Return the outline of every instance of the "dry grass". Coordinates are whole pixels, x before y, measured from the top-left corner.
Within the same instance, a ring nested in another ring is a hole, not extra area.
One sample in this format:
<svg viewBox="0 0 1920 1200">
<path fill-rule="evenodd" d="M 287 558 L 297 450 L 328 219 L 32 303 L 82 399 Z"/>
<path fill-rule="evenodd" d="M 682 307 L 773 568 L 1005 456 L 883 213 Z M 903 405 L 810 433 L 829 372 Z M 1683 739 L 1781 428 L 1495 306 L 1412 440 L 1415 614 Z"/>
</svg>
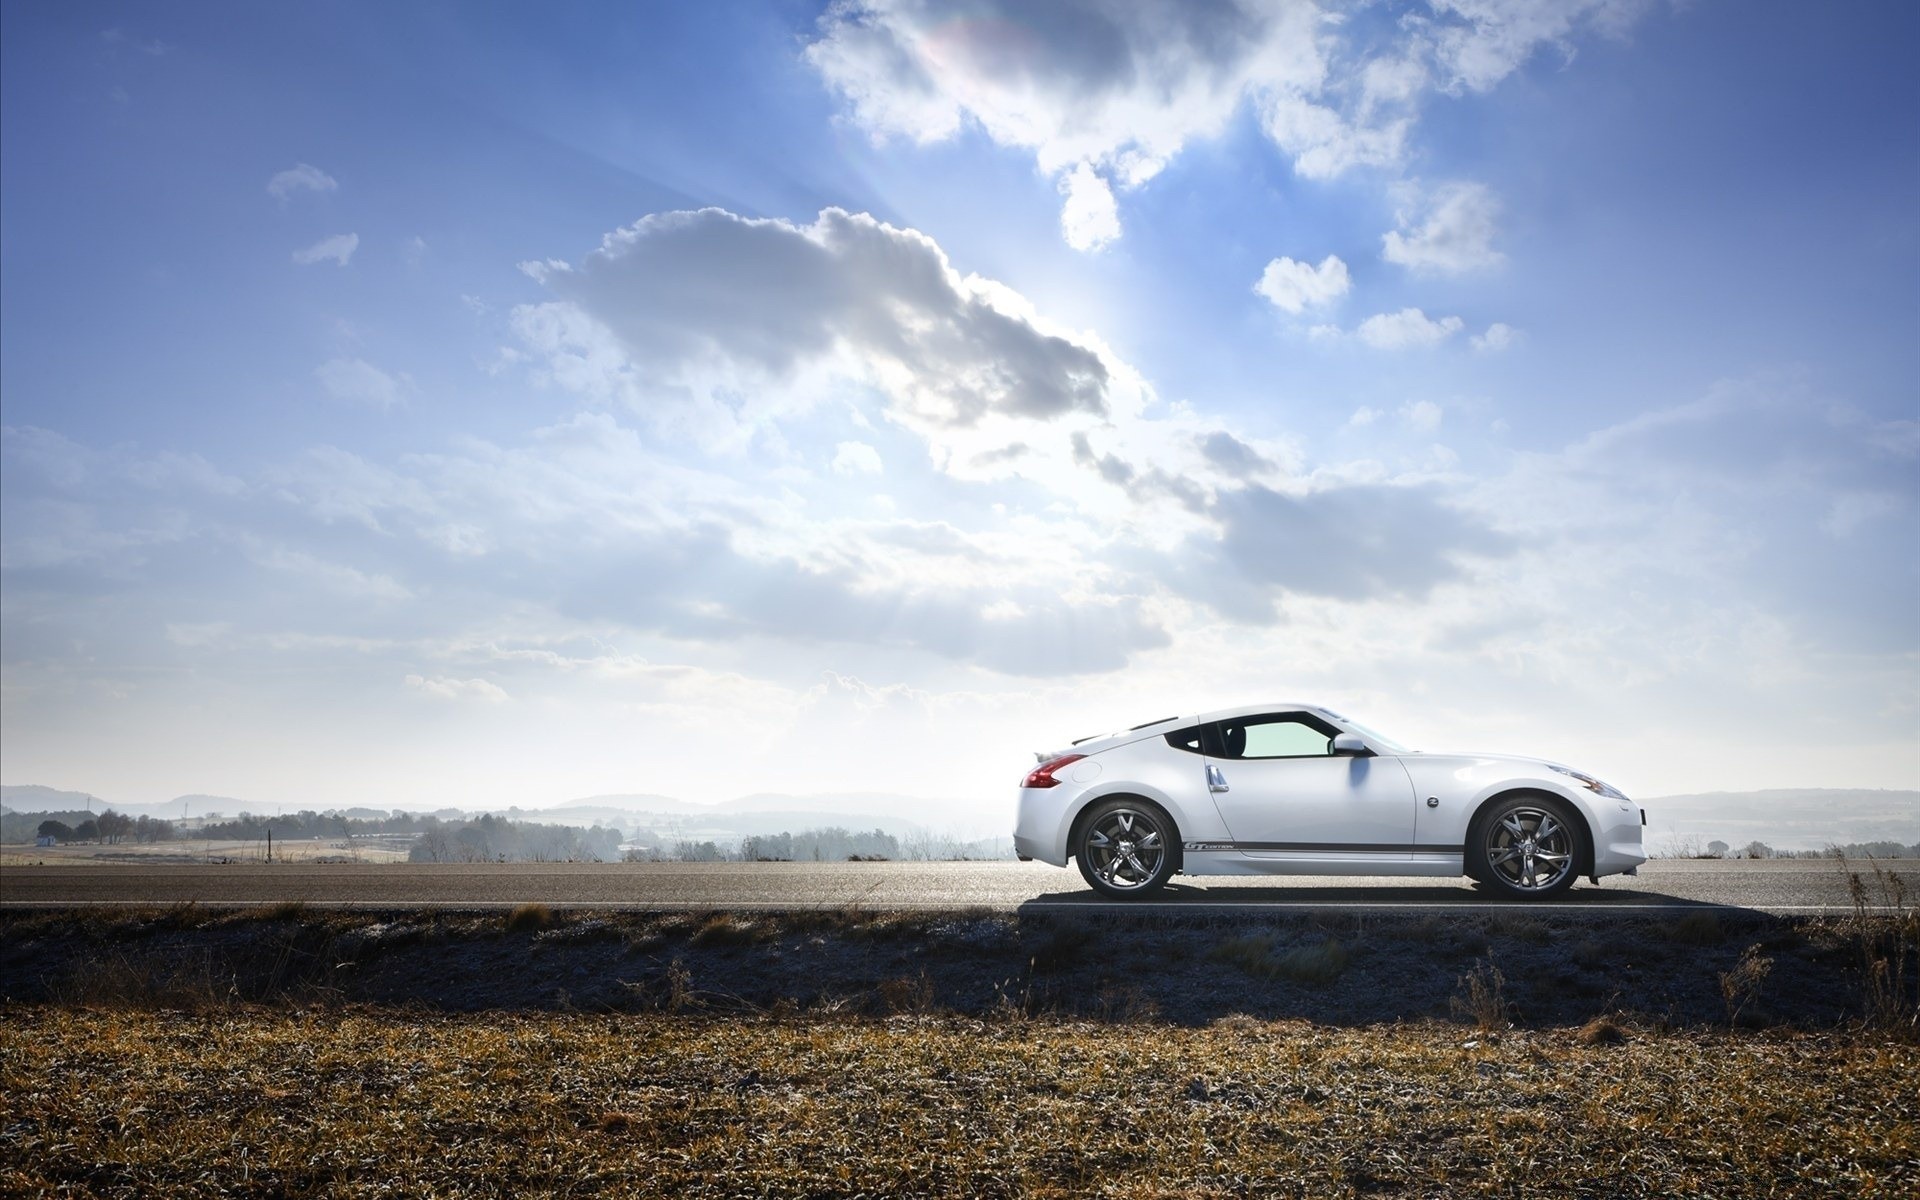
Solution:
<svg viewBox="0 0 1920 1200">
<path fill-rule="evenodd" d="M 1209 959 L 1234 965 L 1255 978 L 1318 985 L 1330 983 L 1339 977 L 1350 961 L 1350 954 L 1337 940 L 1329 938 L 1324 941 L 1275 951 L 1275 935 L 1263 934 L 1226 939 L 1208 953 Z"/>
<path fill-rule="evenodd" d="M 1470 1021 L 1483 1033 L 1493 1033 L 1504 1029 L 1510 1024 L 1511 1004 L 1505 993 L 1506 979 L 1490 955 L 1459 979 L 1459 991 L 1449 1002 L 1454 1015 Z"/>
<path fill-rule="evenodd" d="M 872 1021 L 703 1020 L 663 1016 L 503 1015 L 449 1018 L 382 1010 L 189 1013 L 18 1007 L 0 1020 L 0 1194 L 204 1195 L 1083 1196 L 1124 1186 L 1129 1195 L 1462 1194 L 1557 1197 L 1638 1194 L 1911 1196 L 1920 1178 L 1920 1048 L 1873 1035 L 1687 1035 L 1640 1028 L 1623 1044 L 1573 1031 L 1517 1032 L 1464 1049 L 1458 1027 L 1441 1024 L 1349 1030 L 1237 1018 L 1200 1029 L 1161 1027 L 1119 1037 L 1115 1026 L 1043 1021 L 997 1024 L 915 1015 Z"/>
<path fill-rule="evenodd" d="M 1910 906 L 1906 878 L 1870 859 L 1868 874 L 1849 869 L 1847 878 L 1854 911 L 1847 931 L 1860 956 L 1868 1025 L 1920 1042 L 1920 987 L 1913 982 L 1913 966 L 1920 961 L 1920 910 Z M 1843 857 L 1842 869 L 1850 867 Z"/>
<path fill-rule="evenodd" d="M 505 928 L 511 932 L 519 932 L 545 929 L 553 925 L 554 917 L 552 909 L 547 904 L 534 902 L 517 905 L 508 914 L 505 921 Z"/>
</svg>

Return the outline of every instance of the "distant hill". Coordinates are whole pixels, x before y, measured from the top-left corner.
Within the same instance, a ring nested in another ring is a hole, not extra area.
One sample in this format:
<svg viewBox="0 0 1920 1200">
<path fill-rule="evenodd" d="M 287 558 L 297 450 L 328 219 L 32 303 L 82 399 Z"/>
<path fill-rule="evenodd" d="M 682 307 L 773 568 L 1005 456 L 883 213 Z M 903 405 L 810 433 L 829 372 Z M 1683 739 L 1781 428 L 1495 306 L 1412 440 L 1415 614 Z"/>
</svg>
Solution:
<svg viewBox="0 0 1920 1200">
<path fill-rule="evenodd" d="M 0 785 L 0 803 L 13 810 L 23 812 L 84 810 L 90 801 L 96 811 L 106 806 L 101 800 L 86 793 L 65 790 L 39 785 Z"/>
<path fill-rule="evenodd" d="M 1648 813 L 1647 846 L 1657 852 L 1667 850 L 1673 840 L 1723 841 L 1735 849 L 1757 840 L 1777 849 L 1822 849 L 1827 845 L 1887 841 L 1909 844 L 1920 841 L 1920 791 L 1887 789 L 1829 789 L 1803 788 L 1673 795 L 1638 800 Z"/>
</svg>

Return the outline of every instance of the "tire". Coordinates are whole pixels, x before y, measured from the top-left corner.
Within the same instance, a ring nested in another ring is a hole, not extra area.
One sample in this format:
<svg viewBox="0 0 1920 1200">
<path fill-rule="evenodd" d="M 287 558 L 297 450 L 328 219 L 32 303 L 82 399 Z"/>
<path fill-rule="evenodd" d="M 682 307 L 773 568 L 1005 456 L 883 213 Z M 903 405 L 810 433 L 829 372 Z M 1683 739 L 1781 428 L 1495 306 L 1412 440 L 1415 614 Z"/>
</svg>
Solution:
<svg viewBox="0 0 1920 1200">
<path fill-rule="evenodd" d="M 1496 801 L 1478 815 L 1470 828 L 1466 850 L 1466 872 L 1484 888 L 1509 899 L 1542 900 L 1567 892 L 1578 876 L 1586 838 L 1584 823 L 1564 801 L 1541 795 L 1519 795 Z"/>
<path fill-rule="evenodd" d="M 1148 802 L 1118 797 L 1096 804 L 1082 821 L 1074 849 L 1080 871 L 1090 886 L 1103 895 L 1115 899 L 1135 899 L 1159 890 L 1173 874 L 1177 860 L 1178 833 L 1166 812 Z"/>
</svg>

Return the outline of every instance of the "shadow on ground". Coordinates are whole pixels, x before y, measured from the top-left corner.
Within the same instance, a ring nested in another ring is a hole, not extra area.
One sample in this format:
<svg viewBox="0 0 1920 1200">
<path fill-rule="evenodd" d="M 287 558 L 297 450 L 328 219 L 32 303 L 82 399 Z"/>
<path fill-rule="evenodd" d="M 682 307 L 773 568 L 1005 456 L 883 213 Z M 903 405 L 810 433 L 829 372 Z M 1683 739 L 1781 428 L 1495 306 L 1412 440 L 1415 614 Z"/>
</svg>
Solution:
<svg viewBox="0 0 1920 1200">
<path fill-rule="evenodd" d="M 668 914 L 551 911 L 534 905 L 510 913 L 312 910 L 293 904 L 242 912 L 197 909 L 12 911 L 0 916 L 0 1002 L 189 1008 L 251 1003 L 406 1005 L 447 1011 L 548 1010 L 877 1015 L 910 1012 L 1019 1017 L 1046 1016 L 1201 1025 L 1233 1014 L 1351 1026 L 1437 1018 L 1543 1027 L 1581 1024 L 1598 1015 L 1627 1015 L 1680 1028 L 1728 1024 L 1828 1028 L 1863 1011 L 1860 935 L 1855 922 L 1679 904 L 1672 913 L 1640 915 L 1511 909 L 1400 913 L 1063 909 L 1041 903 L 1016 914 L 834 911 Z"/>
</svg>

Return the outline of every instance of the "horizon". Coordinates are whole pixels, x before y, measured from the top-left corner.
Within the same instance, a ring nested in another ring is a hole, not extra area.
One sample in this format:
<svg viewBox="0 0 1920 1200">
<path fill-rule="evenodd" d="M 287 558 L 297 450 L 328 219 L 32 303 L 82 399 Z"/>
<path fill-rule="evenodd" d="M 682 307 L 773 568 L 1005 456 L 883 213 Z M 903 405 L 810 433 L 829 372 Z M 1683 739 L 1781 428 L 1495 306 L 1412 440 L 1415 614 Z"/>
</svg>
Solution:
<svg viewBox="0 0 1920 1200">
<path fill-rule="evenodd" d="M 81 780 L 149 808 L 183 795 L 273 795 L 295 807 L 504 807 L 528 796 L 920 795 L 935 789 L 981 812 L 1006 810 L 1035 750 L 1166 713 L 1299 694 L 1420 748 L 1487 747 L 1569 763 L 1638 796 L 1920 787 L 1920 137 L 1920 7 L 1705 3 L 1076 4 L 1053 9 L 986 0 L 944 19 L 903 0 L 681 10 L 73 5 L 0 8 L 0 781 Z"/>
</svg>

